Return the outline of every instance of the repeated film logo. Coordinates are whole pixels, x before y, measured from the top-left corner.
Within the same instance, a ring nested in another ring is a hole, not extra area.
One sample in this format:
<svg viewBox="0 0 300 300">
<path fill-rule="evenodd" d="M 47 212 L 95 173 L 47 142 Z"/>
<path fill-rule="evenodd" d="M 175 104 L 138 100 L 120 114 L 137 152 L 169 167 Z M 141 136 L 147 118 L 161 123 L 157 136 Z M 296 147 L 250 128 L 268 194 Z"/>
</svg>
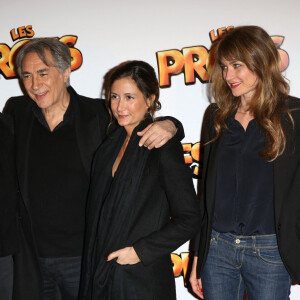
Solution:
<svg viewBox="0 0 300 300">
<path fill-rule="evenodd" d="M 201 83 L 207 83 L 209 80 L 209 75 L 206 66 L 209 51 L 205 46 L 201 45 L 199 46 L 185 47 L 180 50 L 174 49 L 156 52 L 159 74 L 159 83 L 161 88 L 169 88 L 171 85 L 171 77 L 179 74 L 184 73 L 184 81 L 186 85 L 195 84 L 197 77 Z M 286 70 L 289 64 L 289 57 L 286 51 L 280 48 L 284 40 L 284 36 L 277 35 L 275 36 L 271 36 L 281 57 L 281 65 L 280 67 L 281 71 Z M 233 25 L 228 27 L 223 27 L 216 30 L 211 30 L 209 33 L 210 40 L 213 42 L 222 37 L 224 33 L 233 29 Z"/>
<path fill-rule="evenodd" d="M 25 45 L 30 39 L 34 37 L 35 33 L 31 25 L 27 25 L 12 29 L 10 32 L 11 37 L 13 42 L 17 42 L 11 47 L 4 43 L 0 43 L 0 74 L 2 74 L 5 79 L 13 79 L 17 78 L 17 75 L 15 67 L 16 57 L 21 47 Z M 70 49 L 72 59 L 71 64 L 71 70 L 73 71 L 79 68 L 82 64 L 83 60 L 81 52 L 75 47 L 78 37 L 75 35 L 66 35 L 61 37 L 57 37 L 58 40 L 68 45 Z"/>
<path fill-rule="evenodd" d="M 208 83 L 209 79 L 209 74 L 206 67 L 209 51 L 204 45 L 197 46 L 185 47 L 180 50 L 176 49 L 165 50 L 156 52 L 159 78 L 159 84 L 161 88 L 171 88 L 171 77 L 184 73 L 184 81 L 185 85 L 192 85 L 196 83 L 196 78 L 203 84 Z M 183 144 L 185 163 L 189 165 L 192 169 L 194 178 L 198 178 L 201 176 L 202 158 L 202 146 L 199 141 L 198 143 L 187 143 Z M 281 58 L 281 63 L 280 70 L 282 71 L 286 70 L 289 65 L 289 57 L 287 52 L 281 48 L 284 41 L 284 36 L 276 35 L 271 37 L 275 44 Z M 213 42 L 219 39 L 227 32 L 233 29 L 235 26 L 229 26 L 227 27 L 223 27 L 216 30 L 211 30 L 209 33 L 210 40 Z"/>
</svg>

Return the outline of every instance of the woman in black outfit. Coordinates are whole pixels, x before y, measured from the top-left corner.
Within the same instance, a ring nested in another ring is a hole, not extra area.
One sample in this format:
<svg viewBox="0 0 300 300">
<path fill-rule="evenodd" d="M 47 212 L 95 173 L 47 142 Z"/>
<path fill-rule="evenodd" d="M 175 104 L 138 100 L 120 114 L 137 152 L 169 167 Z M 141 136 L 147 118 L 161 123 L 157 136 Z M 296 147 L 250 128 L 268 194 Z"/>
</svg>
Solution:
<svg viewBox="0 0 300 300">
<path fill-rule="evenodd" d="M 269 300 L 289 300 L 291 277 L 300 284 L 300 203 L 299 199 L 300 191 L 300 131 L 300 100 L 289 96 L 289 88 L 280 71 L 281 60 L 274 43 L 270 37 L 262 28 L 255 26 L 242 26 L 232 30 L 213 45 L 210 54 L 211 82 L 211 92 L 215 102 L 209 107 L 205 124 L 205 143 L 203 177 L 201 200 L 202 223 L 196 243 L 196 251 L 190 280 L 195 293 L 206 300 L 231 299 L 243 299 L 244 286 L 249 299 Z"/>
<path fill-rule="evenodd" d="M 98 150 L 94 160 L 87 212 L 87 229 L 83 265 L 83 275 L 80 295 L 81 299 L 104 299 L 169 300 L 175 299 L 175 286 L 170 253 L 192 237 L 200 225 L 199 213 L 190 170 L 184 163 L 183 152 L 180 142 L 174 139 L 161 148 L 150 150 L 144 147 L 139 147 L 138 143 L 140 138 L 136 133 L 151 123 L 154 112 L 160 108 L 158 82 L 153 68 L 143 61 L 131 61 L 122 64 L 110 75 L 106 100 L 113 124 L 116 120 L 120 127 L 109 135 L 108 139 Z"/>
</svg>

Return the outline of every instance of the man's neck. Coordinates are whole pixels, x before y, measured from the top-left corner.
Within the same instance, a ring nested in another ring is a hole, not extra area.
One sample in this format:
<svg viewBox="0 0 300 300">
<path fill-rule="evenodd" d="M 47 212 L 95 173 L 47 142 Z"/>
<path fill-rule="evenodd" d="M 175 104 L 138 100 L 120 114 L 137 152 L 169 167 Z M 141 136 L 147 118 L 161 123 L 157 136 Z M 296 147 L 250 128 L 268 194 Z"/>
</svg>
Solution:
<svg viewBox="0 0 300 300">
<path fill-rule="evenodd" d="M 57 125 L 63 121 L 65 112 L 68 108 L 70 101 L 70 97 L 69 93 L 67 93 L 64 98 L 64 100 L 60 102 L 56 105 L 46 109 L 42 109 L 42 112 L 49 127 L 51 131 L 53 131 Z"/>
</svg>

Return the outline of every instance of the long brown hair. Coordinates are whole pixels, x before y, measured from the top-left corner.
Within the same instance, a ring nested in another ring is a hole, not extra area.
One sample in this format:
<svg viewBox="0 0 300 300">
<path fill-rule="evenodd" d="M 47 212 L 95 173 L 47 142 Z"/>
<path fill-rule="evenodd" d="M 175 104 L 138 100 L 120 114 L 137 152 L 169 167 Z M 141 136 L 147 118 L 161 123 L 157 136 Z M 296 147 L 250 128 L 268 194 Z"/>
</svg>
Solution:
<svg viewBox="0 0 300 300">
<path fill-rule="evenodd" d="M 240 105 L 240 97 L 234 97 L 228 85 L 223 78 L 221 64 L 221 60 L 224 59 L 231 61 L 242 61 L 257 77 L 258 81 L 256 89 L 250 104 L 249 109 L 261 128 L 262 128 L 266 138 L 266 148 L 259 154 L 263 157 L 274 160 L 283 153 L 286 145 L 286 138 L 282 122 L 282 114 L 287 112 L 292 122 L 292 118 L 287 109 L 286 103 L 289 90 L 289 86 L 282 75 L 280 69 L 281 60 L 275 45 L 271 38 L 266 31 L 257 26 L 242 26 L 237 27 L 230 31 L 212 45 L 209 57 L 208 67 L 211 74 L 209 90 L 218 107 L 214 116 L 214 125 L 216 134 L 213 140 L 218 138 L 223 128 L 227 128 L 226 123 L 227 118 L 233 115 Z"/>
</svg>

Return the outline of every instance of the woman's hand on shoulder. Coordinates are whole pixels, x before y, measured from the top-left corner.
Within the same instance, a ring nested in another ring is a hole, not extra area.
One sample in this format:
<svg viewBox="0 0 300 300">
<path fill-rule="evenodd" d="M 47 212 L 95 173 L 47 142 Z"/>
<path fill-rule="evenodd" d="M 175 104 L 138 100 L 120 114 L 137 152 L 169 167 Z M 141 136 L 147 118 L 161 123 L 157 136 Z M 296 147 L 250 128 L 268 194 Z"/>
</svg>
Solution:
<svg viewBox="0 0 300 300">
<path fill-rule="evenodd" d="M 191 284 L 193 292 L 202 299 L 204 299 L 203 291 L 202 286 L 202 282 L 200 277 L 198 280 L 197 276 L 196 267 L 197 267 L 198 257 L 194 257 L 192 269 L 189 280 Z"/>
<path fill-rule="evenodd" d="M 132 247 L 125 247 L 109 254 L 107 258 L 107 261 L 110 261 L 116 258 L 117 258 L 117 263 L 122 265 L 131 264 L 135 264 L 140 262 L 140 260 L 134 248 Z"/>
</svg>

